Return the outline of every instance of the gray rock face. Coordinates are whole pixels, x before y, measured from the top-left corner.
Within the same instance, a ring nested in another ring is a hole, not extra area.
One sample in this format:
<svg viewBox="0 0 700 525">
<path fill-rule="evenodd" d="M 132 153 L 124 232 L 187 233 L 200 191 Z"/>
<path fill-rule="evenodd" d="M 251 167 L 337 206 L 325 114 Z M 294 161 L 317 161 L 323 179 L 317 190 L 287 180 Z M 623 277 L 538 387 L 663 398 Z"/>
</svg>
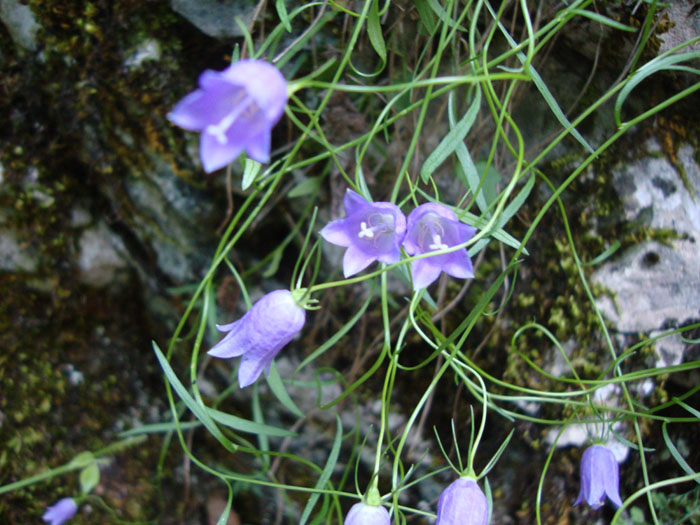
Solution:
<svg viewBox="0 0 700 525">
<path fill-rule="evenodd" d="M 12 38 L 17 45 L 27 50 L 34 51 L 37 47 L 36 34 L 40 26 L 36 21 L 34 15 L 29 6 L 21 4 L 19 0 L 0 0 L 0 17 L 7 28 Z"/>
<path fill-rule="evenodd" d="M 660 328 L 668 321 L 680 323 L 700 316 L 700 262 L 698 242 L 700 242 L 700 170 L 694 160 L 692 147 L 685 145 L 679 148 L 678 157 L 691 192 L 676 167 L 663 157 L 651 156 L 627 165 L 614 174 L 613 184 L 623 200 L 627 220 L 641 222 L 655 229 L 668 229 L 678 233 L 681 238 L 671 240 L 666 244 L 652 241 L 641 243 L 616 260 L 606 264 L 593 274 L 593 281 L 608 288 L 616 297 L 600 297 L 598 307 L 620 332 L 649 332 Z M 654 143 L 650 149 L 659 149 Z"/>
<path fill-rule="evenodd" d="M 171 8 L 189 21 L 204 33 L 212 37 L 221 38 L 242 36 L 243 33 L 234 18 L 239 17 L 244 24 L 248 25 L 252 20 L 255 4 L 240 0 L 171 0 Z"/>
</svg>

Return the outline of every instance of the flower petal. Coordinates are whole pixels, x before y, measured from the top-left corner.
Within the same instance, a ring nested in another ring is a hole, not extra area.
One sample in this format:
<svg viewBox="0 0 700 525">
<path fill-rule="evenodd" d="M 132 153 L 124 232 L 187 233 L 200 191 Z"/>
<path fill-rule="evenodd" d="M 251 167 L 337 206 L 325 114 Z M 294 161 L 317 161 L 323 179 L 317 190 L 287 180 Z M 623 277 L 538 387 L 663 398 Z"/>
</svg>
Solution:
<svg viewBox="0 0 700 525">
<path fill-rule="evenodd" d="M 450 253 L 447 262 L 442 265 L 442 270 L 453 277 L 458 278 L 473 278 L 474 276 L 472 263 L 465 250 Z"/>
<path fill-rule="evenodd" d="M 225 358 L 237 357 L 247 351 L 249 344 L 245 324 L 242 322 L 247 318 L 245 316 L 237 321 L 228 325 L 217 325 L 218 330 L 225 331 L 221 329 L 227 328 L 229 333 L 213 347 L 206 353 L 214 357 Z"/>
<path fill-rule="evenodd" d="M 268 163 L 270 159 L 271 141 L 271 131 L 266 129 L 266 130 L 248 139 L 245 146 L 245 149 L 249 157 L 254 160 L 261 163 Z"/>
<path fill-rule="evenodd" d="M 348 247 L 353 243 L 348 233 L 348 219 L 338 219 L 327 224 L 319 233 L 326 241 L 339 246 Z"/>
<path fill-rule="evenodd" d="M 239 155 L 243 149 L 242 145 L 231 141 L 222 143 L 215 137 L 206 132 L 201 134 L 200 141 L 200 156 L 205 172 L 210 173 L 224 167 L 234 160 Z"/>
<path fill-rule="evenodd" d="M 369 206 L 369 203 L 360 195 L 352 190 L 347 189 L 344 197 L 344 206 L 347 217 L 360 212 Z"/>
<path fill-rule="evenodd" d="M 257 380 L 265 366 L 265 361 L 261 359 L 248 359 L 244 356 L 240 364 L 238 372 L 238 379 L 240 388 L 244 388 L 255 382 Z"/>
<path fill-rule="evenodd" d="M 266 62 L 253 59 L 245 59 L 232 65 L 221 73 L 227 80 L 244 86 L 247 93 L 254 98 L 259 107 L 264 111 L 265 118 L 268 122 L 270 128 L 281 118 L 288 97 L 286 80 L 276 67 Z"/>
<path fill-rule="evenodd" d="M 353 245 L 350 245 L 345 252 L 343 260 L 343 271 L 346 278 L 358 273 L 368 267 L 372 263 L 376 261 L 376 257 L 367 254 Z"/>
<path fill-rule="evenodd" d="M 438 278 L 441 272 L 441 268 L 432 264 L 429 261 L 430 257 L 426 259 L 420 259 L 412 262 L 411 272 L 412 276 L 414 290 L 419 290 L 428 286 Z"/>
</svg>

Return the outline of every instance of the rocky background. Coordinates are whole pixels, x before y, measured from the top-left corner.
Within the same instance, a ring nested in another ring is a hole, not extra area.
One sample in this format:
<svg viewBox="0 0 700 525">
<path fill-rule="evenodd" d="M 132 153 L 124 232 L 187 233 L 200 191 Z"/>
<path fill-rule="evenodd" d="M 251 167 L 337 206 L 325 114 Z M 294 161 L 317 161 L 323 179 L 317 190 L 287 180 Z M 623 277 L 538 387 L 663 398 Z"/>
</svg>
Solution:
<svg viewBox="0 0 700 525">
<path fill-rule="evenodd" d="M 207 268 L 229 203 L 223 174 L 204 175 L 197 159 L 197 137 L 172 127 L 164 117 L 177 100 L 192 89 L 202 68 L 224 69 L 236 44 L 242 44 L 240 27 L 230 22 L 238 15 L 244 24 L 276 24 L 274 11 L 260 13 L 256 2 L 219 0 L 138 1 L 134 0 L 0 0 L 0 318 L 0 485 L 66 463 L 80 451 L 104 448 L 124 429 L 169 419 L 161 372 L 149 341 L 167 341 L 195 285 Z M 613 253 L 605 262 L 588 267 L 598 302 L 621 348 L 664 330 L 700 321 L 700 150 L 698 145 L 699 99 L 695 94 L 634 129 L 593 164 L 564 197 L 580 258 L 588 262 L 609 248 Z M 594 372 L 600 333 L 573 264 L 560 217 L 551 212 L 530 244 L 509 309 L 477 330 L 484 338 L 484 367 L 508 380 L 527 372 L 517 352 L 525 353 L 556 375 L 562 364 L 547 341 L 522 338 L 508 351 L 514 329 L 534 318 L 549 326 L 573 359 L 589 361 Z M 101 465 L 101 479 L 96 491 L 121 519 L 202 524 L 217 518 L 223 490 L 186 463 L 176 442 L 159 470 L 163 439 L 151 437 L 141 445 L 115 455 Z M 606 30 L 585 19 L 557 39 L 538 69 L 563 108 L 595 99 L 624 70 L 635 36 Z M 514 441 L 490 478 L 496 506 L 493 523 L 529 523 L 547 438 L 534 426 L 519 422 Z M 32 523 L 48 504 L 77 490 L 76 476 L 70 474 L 1 497 L 0 522 Z M 656 49 L 646 50 L 645 60 L 700 33 L 700 13 L 690 2 L 672 2 L 654 26 Z M 556 499 L 542 508 L 549 523 L 569 514 L 578 489 L 578 450 L 570 447 L 548 474 Z M 515 121 L 526 123 L 528 146 L 537 152 L 557 128 L 540 98 L 530 90 L 520 92 Z M 697 81 L 696 77 L 681 72 L 658 75 L 639 86 L 626 106 L 634 115 Z M 644 346 L 635 359 L 657 367 L 700 359 L 700 347 L 674 336 Z M 328 123 L 340 134 L 365 131 L 363 117 L 350 100 L 339 96 L 328 110 Z M 554 181 L 563 180 L 584 156 L 572 140 L 554 150 L 540 168 Z M 658 404 L 699 383 L 697 372 L 643 385 L 651 404 Z M 299 210 L 284 206 L 265 213 L 258 227 L 271 242 L 287 235 Z M 267 494 L 249 493 L 235 508 L 244 523 L 275 523 L 275 514 L 260 514 Z M 609 107 L 579 129 L 596 146 L 614 130 Z M 671 432 L 696 468 L 700 465 L 700 448 L 690 429 L 675 424 Z M 541 187 L 517 218 L 513 234 L 524 231 L 549 192 Z M 632 25 L 642 24 L 644 9 L 633 11 L 634 3 L 611 2 L 608 14 Z M 338 14 L 324 29 L 321 53 L 332 54 L 346 19 Z M 239 309 L 236 286 L 224 280 L 218 293 L 220 309 L 233 315 Z M 93 503 L 75 519 L 75 523 L 106 523 L 115 516 Z M 360 294 L 325 299 L 339 317 L 361 305 Z M 319 314 L 304 340 L 310 349 L 322 342 L 328 318 Z M 258 245 L 251 239 L 234 254 L 244 267 L 258 260 Z M 485 281 L 499 270 L 499 254 L 488 252 L 477 276 Z M 396 16 L 409 29 L 417 17 L 410 2 L 401 2 Z M 489 424 L 494 449 L 510 428 L 495 419 Z M 683 508 L 692 490 L 683 486 L 665 504 Z M 335 350 L 335 366 L 351 366 L 350 346 Z M 379 418 L 370 393 L 363 393 L 366 421 Z M 651 473 L 664 473 L 669 463 L 661 455 L 650 457 Z M 657 427 L 646 429 L 649 446 L 664 448 Z M 622 477 L 622 497 L 639 487 L 639 479 Z M 290 139 L 290 125 L 283 123 L 276 129 L 276 144 Z M 433 508 L 437 495 L 428 486 L 420 496 Z M 399 384 L 396 397 L 410 406 L 412 385 L 403 393 Z M 586 434 L 573 432 L 564 444 L 580 445 Z M 634 455 L 621 469 L 639 472 Z M 322 418 L 309 430 L 311 434 L 325 431 Z M 323 451 L 324 439 L 314 439 L 307 446 Z M 450 418 L 451 403 L 435 418 Z M 518 379 L 535 387 L 540 379 Z M 685 401 L 698 408 L 697 394 Z M 429 425 L 423 437 L 433 439 Z"/>
</svg>

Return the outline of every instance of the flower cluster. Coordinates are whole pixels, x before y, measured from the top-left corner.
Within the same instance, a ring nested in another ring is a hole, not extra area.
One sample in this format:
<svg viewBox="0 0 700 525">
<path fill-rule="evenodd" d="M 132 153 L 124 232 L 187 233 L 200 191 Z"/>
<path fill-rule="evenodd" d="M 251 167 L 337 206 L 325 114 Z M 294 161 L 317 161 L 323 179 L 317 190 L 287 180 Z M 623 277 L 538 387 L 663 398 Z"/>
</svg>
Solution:
<svg viewBox="0 0 700 525">
<path fill-rule="evenodd" d="M 264 61 L 250 59 L 239 61 L 223 71 L 206 70 L 199 77 L 199 87 L 180 101 L 167 116 L 170 121 L 186 130 L 200 132 L 200 157 L 205 171 L 209 173 L 226 166 L 245 150 L 250 158 L 262 163 L 269 162 L 270 155 L 271 131 L 282 115 L 288 98 L 286 81 L 280 72 L 273 66 Z"/>
<path fill-rule="evenodd" d="M 347 248 L 343 261 L 343 270 L 346 278 L 363 270 L 376 260 L 390 265 L 399 262 L 401 245 L 408 255 L 420 255 L 445 250 L 464 243 L 473 237 L 476 232 L 474 228 L 459 221 L 456 213 L 444 205 L 432 203 L 420 205 L 410 213 L 407 220 L 396 205 L 388 202 L 369 203 L 353 190 L 347 190 L 344 201 L 346 217 L 332 222 L 319 231 L 323 238 L 330 243 Z M 438 278 L 441 272 L 459 278 L 469 278 L 474 277 L 472 263 L 465 247 L 451 252 L 438 254 L 413 261 L 411 268 L 414 289 L 418 290 L 427 287 Z"/>
</svg>

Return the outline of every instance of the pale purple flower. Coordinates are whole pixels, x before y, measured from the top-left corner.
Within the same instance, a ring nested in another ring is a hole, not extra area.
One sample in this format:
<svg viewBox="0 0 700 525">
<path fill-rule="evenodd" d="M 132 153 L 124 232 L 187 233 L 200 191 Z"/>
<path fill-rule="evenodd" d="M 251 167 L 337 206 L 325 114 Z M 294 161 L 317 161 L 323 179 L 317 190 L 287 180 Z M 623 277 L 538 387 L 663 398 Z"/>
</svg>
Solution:
<svg viewBox="0 0 700 525">
<path fill-rule="evenodd" d="M 271 130 L 281 117 L 288 97 L 286 81 L 278 69 L 264 61 L 248 59 L 239 61 L 222 71 L 205 70 L 199 77 L 199 87 L 180 101 L 167 116 L 173 123 L 187 130 L 200 132 L 200 155 L 205 172 L 209 173 L 227 165 L 245 150 L 250 158 L 262 163 L 269 162 L 270 152 Z"/>
<path fill-rule="evenodd" d="M 437 518 L 436 525 L 487 525 L 489 518 L 489 506 L 487 498 L 474 479 L 462 477 L 450 484 L 442 493 L 438 502 Z"/>
<path fill-rule="evenodd" d="M 595 444 L 586 449 L 582 455 L 580 468 L 581 486 L 575 506 L 584 501 L 595 510 L 604 504 L 606 495 L 614 505 L 618 507 L 622 506 L 619 490 L 619 465 L 613 453 L 607 448 L 601 445 Z"/>
<path fill-rule="evenodd" d="M 418 255 L 449 248 L 467 241 L 473 237 L 476 231 L 473 227 L 460 222 L 454 212 L 444 205 L 432 203 L 427 203 L 417 207 L 409 214 L 407 224 L 407 233 L 404 243 L 404 248 L 409 255 Z M 416 260 L 412 262 L 412 276 L 414 289 L 418 290 L 426 287 L 438 278 L 442 271 L 456 278 L 474 278 L 472 263 L 465 247 L 459 250 Z"/>
<path fill-rule="evenodd" d="M 50 523 L 50 525 L 61 525 L 68 521 L 76 514 L 78 507 L 73 498 L 63 498 L 52 506 L 48 507 L 41 519 L 45 522 Z"/>
<path fill-rule="evenodd" d="M 386 508 L 382 506 L 375 506 L 362 503 L 357 503 L 352 506 L 345 518 L 344 525 L 390 525 L 390 517 Z"/>
<path fill-rule="evenodd" d="M 363 270 L 376 260 L 386 264 L 393 264 L 399 261 L 401 254 L 399 248 L 406 232 L 406 218 L 395 204 L 388 202 L 369 203 L 354 191 L 347 189 L 344 200 L 346 218 L 332 221 L 319 232 L 327 242 L 347 248 L 343 260 L 343 271 L 346 278 Z"/>
<path fill-rule="evenodd" d="M 220 358 L 242 357 L 238 372 L 238 380 L 241 389 L 256 381 L 263 369 L 268 374 L 271 363 L 276 354 L 300 332 L 305 322 L 305 310 L 296 303 L 290 290 L 276 290 L 265 295 L 253 305 L 251 309 L 240 319 L 227 325 L 217 325 L 217 330 L 229 333 L 207 353 Z"/>
</svg>

